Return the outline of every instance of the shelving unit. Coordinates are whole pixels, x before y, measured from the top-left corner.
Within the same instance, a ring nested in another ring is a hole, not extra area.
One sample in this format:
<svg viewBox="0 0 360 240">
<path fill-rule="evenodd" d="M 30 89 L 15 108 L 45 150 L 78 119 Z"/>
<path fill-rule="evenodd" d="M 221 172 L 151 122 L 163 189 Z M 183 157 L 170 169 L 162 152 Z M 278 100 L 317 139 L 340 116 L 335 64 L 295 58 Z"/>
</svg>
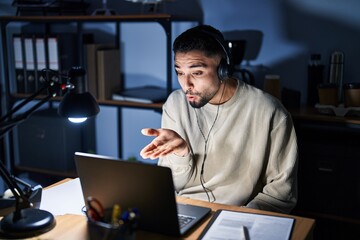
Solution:
<svg viewBox="0 0 360 240">
<path fill-rule="evenodd" d="M 10 81 L 16 81 L 10 78 L 12 69 L 9 63 L 9 53 L 10 47 L 8 32 L 8 26 L 12 23 L 29 23 L 44 24 L 46 33 L 51 33 L 51 26 L 57 24 L 74 24 L 78 33 L 84 32 L 84 25 L 90 23 L 111 23 L 115 24 L 115 35 L 114 33 L 115 44 L 118 48 L 121 39 L 120 32 L 121 23 L 158 23 L 164 30 L 166 37 L 166 43 L 164 47 L 166 48 L 166 90 L 168 94 L 173 90 L 172 81 L 172 61 L 171 57 L 172 35 L 172 23 L 177 21 L 182 22 L 194 22 L 201 23 L 193 19 L 186 19 L 166 14 L 146 14 L 142 15 L 124 15 L 102 16 L 0 16 L 0 26 L 1 40 L 3 48 L 3 64 L 2 68 L 4 78 L 3 82 L 5 95 L 6 109 L 10 109 L 15 101 L 27 97 L 27 94 L 19 94 L 12 92 Z M 106 100 L 100 100 L 98 104 L 105 106 L 111 106 L 117 108 L 132 108 L 153 110 L 161 112 L 162 103 L 156 103 L 148 104 L 133 102 Z M 12 161 L 10 161 L 11 168 L 14 173 L 24 171 L 44 173 L 50 175 L 55 175 L 67 177 L 75 177 L 73 172 L 68 173 L 29 168 L 17 165 Z M 82 34 L 78 34 L 77 41 L 80 61 L 84 66 L 85 60 L 82 45 Z M 14 159 L 12 138 L 10 134 L 9 140 L 10 144 L 10 159 Z M 119 150 L 120 152 L 122 146 L 121 133 L 121 125 L 119 122 Z M 118 119 L 122 119 L 121 111 L 118 111 Z M 56 98 L 51 101 L 59 101 L 59 98 Z M 119 152 L 120 157 L 123 153 Z"/>
<path fill-rule="evenodd" d="M 359 159 L 360 129 L 360 117 L 341 117 L 333 115 L 327 115 L 321 114 L 314 108 L 303 108 L 291 111 L 297 133 L 299 150 L 298 195 L 298 202 L 293 214 L 316 218 L 317 224 L 315 228 L 315 238 L 322 239 L 352 239 L 359 234 L 360 218 L 360 209 L 358 204 L 360 200 L 360 178 L 358 173 L 360 165 Z"/>
</svg>

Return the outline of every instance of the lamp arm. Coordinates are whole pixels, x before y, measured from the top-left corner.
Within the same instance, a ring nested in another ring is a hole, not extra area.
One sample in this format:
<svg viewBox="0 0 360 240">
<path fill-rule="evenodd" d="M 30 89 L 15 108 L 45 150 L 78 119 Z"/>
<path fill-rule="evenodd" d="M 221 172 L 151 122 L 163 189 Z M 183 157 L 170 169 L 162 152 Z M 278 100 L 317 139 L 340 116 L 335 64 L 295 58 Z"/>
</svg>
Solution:
<svg viewBox="0 0 360 240">
<path fill-rule="evenodd" d="M 25 99 L 11 110 L 5 115 L 4 116 L 0 118 L 0 138 L 1 138 L 9 131 L 15 126 L 19 123 L 27 119 L 34 112 L 41 106 L 48 101 L 53 97 L 56 96 L 56 90 L 61 87 L 61 84 L 57 82 L 51 81 L 46 81 L 44 86 L 36 92 Z M 27 104 L 32 101 L 38 96 L 42 94 L 45 90 L 48 90 L 49 92 L 47 96 L 43 98 L 36 104 L 25 112 L 14 118 L 12 118 L 13 114 L 14 114 L 21 109 Z"/>
<path fill-rule="evenodd" d="M 30 204 L 30 202 L 26 198 L 23 192 L 16 182 L 13 177 L 8 170 L 7 170 L 2 161 L 0 161 L 0 174 L 1 176 L 8 186 L 10 190 L 16 199 L 19 200 L 21 199 L 24 204 Z"/>
<path fill-rule="evenodd" d="M 44 86 L 36 92 L 25 99 L 11 110 L 7 114 L 0 118 L 0 138 L 2 138 L 5 134 L 11 130 L 18 124 L 30 117 L 38 108 L 55 96 L 56 90 L 61 84 L 57 82 L 51 81 L 46 81 Z M 14 214 L 14 218 L 20 218 L 21 216 L 20 210 L 26 208 L 31 207 L 32 204 L 28 198 L 24 193 L 17 183 L 16 179 L 7 169 L 2 161 L 0 161 L 0 174 L 14 196 L 16 200 L 16 210 Z M 38 96 L 45 90 L 49 91 L 48 95 L 43 98 L 37 103 L 33 106 L 21 114 L 13 118 L 12 116 L 26 105 L 33 100 Z"/>
<path fill-rule="evenodd" d="M 30 201 L 25 195 L 23 191 L 18 185 L 13 177 L 8 170 L 7 170 L 2 161 L 0 161 L 0 174 L 8 186 L 10 190 L 14 196 L 16 200 L 16 205 L 14 215 L 14 220 L 20 219 L 22 215 L 21 214 L 21 209 L 23 209 L 31 207 L 32 205 Z"/>
<path fill-rule="evenodd" d="M 33 100 L 38 96 L 45 90 L 49 87 L 47 83 L 45 86 L 44 86 L 36 92 L 31 95 L 13 108 L 5 115 L 0 118 L 0 123 L 1 124 L 2 124 L 1 121 L 2 122 L 9 118 L 15 113 L 27 104 Z M 0 125 L 0 126 L 2 127 L 2 125 Z"/>
<path fill-rule="evenodd" d="M 52 98 L 52 94 L 51 96 L 50 94 L 44 98 L 32 107 L 23 113 L 19 115 L 14 118 L 12 118 L 5 122 L 0 124 L 0 130 L 1 128 L 0 134 L 0 138 L 3 137 L 4 134 L 9 131 L 18 124 L 30 117 L 33 112 L 34 112 L 41 106 Z"/>
</svg>

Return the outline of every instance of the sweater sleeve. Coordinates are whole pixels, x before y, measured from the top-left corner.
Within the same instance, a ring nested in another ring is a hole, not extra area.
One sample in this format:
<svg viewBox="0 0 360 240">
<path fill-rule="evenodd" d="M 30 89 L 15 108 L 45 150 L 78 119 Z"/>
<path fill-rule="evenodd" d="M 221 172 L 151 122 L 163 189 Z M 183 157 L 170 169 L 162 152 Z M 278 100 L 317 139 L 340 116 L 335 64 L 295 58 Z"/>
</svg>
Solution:
<svg viewBox="0 0 360 240">
<path fill-rule="evenodd" d="M 264 185 L 262 190 L 247 205 L 247 207 L 271 211 L 289 213 L 296 204 L 297 198 L 297 167 L 298 153 L 296 136 L 291 117 L 288 115 L 282 118 L 276 126 L 272 129 L 268 148 L 269 150 L 269 157 L 264 176 L 262 180 Z"/>
<path fill-rule="evenodd" d="M 171 168 L 174 182 L 174 187 L 177 192 L 184 188 L 189 179 L 191 175 L 192 167 L 192 162 L 193 154 L 190 148 L 190 153 L 186 156 L 183 157 L 172 154 L 159 158 L 158 165 L 165 166 Z M 188 142 L 187 136 L 184 130 L 180 125 L 181 124 L 174 119 L 178 119 L 182 116 L 174 116 L 174 114 L 178 114 L 178 112 L 171 112 L 171 109 L 176 109 L 174 106 L 174 99 L 170 97 L 169 98 L 163 107 L 162 120 L 162 128 L 170 129 L 178 133 L 184 140 Z"/>
</svg>

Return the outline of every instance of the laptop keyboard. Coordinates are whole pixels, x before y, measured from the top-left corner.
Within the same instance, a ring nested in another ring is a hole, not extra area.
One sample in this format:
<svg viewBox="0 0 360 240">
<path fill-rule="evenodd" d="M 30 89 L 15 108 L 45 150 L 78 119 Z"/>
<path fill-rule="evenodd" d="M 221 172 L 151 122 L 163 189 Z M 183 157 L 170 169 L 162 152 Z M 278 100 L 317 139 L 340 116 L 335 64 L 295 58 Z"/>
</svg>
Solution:
<svg viewBox="0 0 360 240">
<path fill-rule="evenodd" d="M 195 219 L 195 217 L 191 216 L 189 216 L 178 214 L 178 217 L 180 228 L 183 228 L 184 227 Z"/>
</svg>

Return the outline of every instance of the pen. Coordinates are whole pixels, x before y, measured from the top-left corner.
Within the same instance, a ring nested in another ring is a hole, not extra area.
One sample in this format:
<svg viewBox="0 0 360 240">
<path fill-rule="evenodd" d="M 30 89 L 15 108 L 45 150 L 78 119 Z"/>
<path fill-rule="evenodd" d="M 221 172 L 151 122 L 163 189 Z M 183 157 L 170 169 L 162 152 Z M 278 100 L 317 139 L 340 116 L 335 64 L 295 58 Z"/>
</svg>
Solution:
<svg viewBox="0 0 360 240">
<path fill-rule="evenodd" d="M 118 204 L 114 204 L 113 208 L 112 213 L 111 223 L 114 225 L 120 224 L 119 223 L 120 209 L 120 205 Z"/>
</svg>

